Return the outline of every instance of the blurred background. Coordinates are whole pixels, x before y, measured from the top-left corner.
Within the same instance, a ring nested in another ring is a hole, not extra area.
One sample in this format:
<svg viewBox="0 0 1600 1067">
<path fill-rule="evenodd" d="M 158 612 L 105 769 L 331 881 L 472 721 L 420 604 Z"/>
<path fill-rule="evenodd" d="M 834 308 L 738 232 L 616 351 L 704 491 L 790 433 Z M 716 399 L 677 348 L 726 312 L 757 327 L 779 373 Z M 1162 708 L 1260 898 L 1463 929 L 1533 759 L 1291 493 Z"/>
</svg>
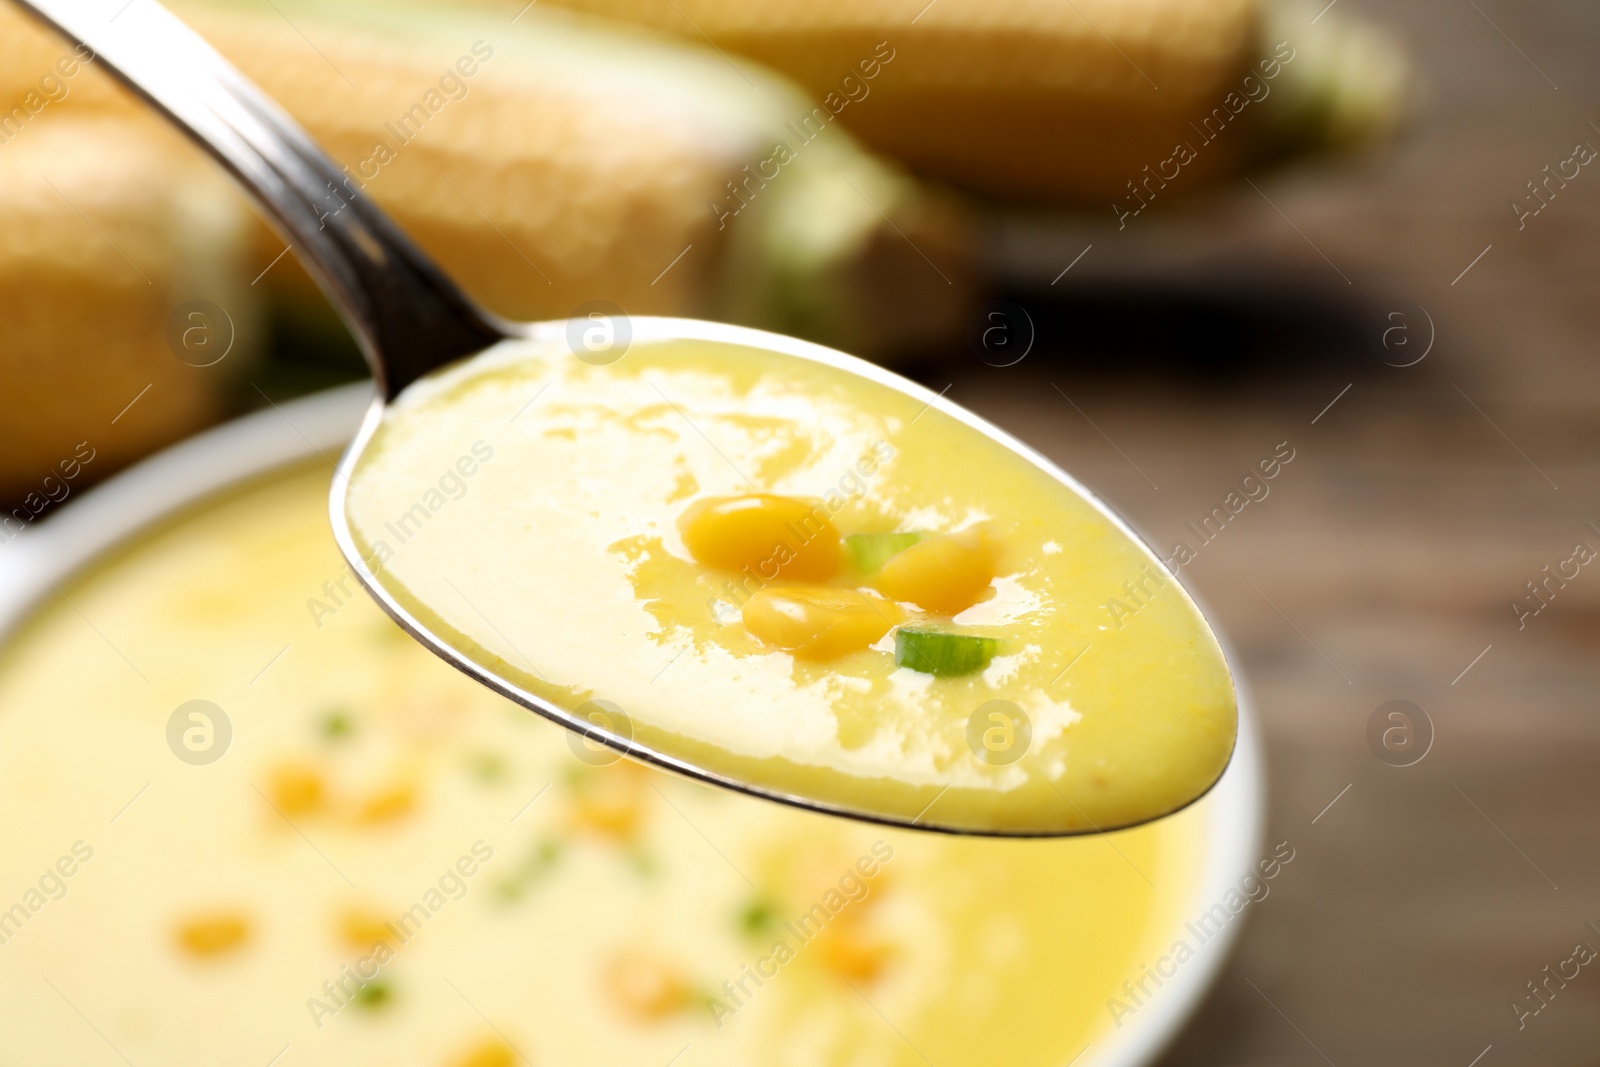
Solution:
<svg viewBox="0 0 1600 1067">
<path fill-rule="evenodd" d="M 1166 554 L 1188 548 L 1182 574 L 1233 643 L 1266 730 L 1272 842 L 1291 841 L 1299 858 L 1258 905 L 1217 988 L 1164 1063 L 1597 1064 L 1600 979 L 1584 972 L 1530 1019 L 1511 1006 L 1581 941 L 1600 947 L 1600 826 L 1597 821 L 1600 582 L 1584 564 L 1600 550 L 1600 395 L 1594 365 L 1600 196 L 1596 9 L 1572 2 L 1125 0 L 1056 4 L 933 0 L 907 23 L 899 6 L 573 0 L 414 4 L 185 0 L 173 7 L 296 116 L 402 224 L 488 307 L 519 319 L 566 317 L 597 301 L 628 312 L 721 318 L 810 337 L 893 365 L 1032 443 L 1098 492 Z M 359 355 L 295 260 L 219 174 L 71 49 L 0 9 L 0 275 L 4 541 L 114 470 L 209 424 L 364 375 Z M 1226 505 L 1245 473 L 1286 441 L 1295 454 L 1264 499 Z"/>
</svg>

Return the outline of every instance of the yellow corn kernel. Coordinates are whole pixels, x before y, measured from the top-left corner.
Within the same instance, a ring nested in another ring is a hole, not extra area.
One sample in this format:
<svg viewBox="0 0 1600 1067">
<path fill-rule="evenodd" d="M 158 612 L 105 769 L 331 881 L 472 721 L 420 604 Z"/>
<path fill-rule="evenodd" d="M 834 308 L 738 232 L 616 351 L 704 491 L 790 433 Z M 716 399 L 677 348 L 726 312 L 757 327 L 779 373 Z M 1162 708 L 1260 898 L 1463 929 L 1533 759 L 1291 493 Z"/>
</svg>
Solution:
<svg viewBox="0 0 1600 1067">
<path fill-rule="evenodd" d="M 953 616 L 973 605 L 994 579 L 996 568 L 996 546 L 992 535 L 985 526 L 976 526 L 963 531 L 926 540 L 901 551 L 884 564 L 875 579 L 874 585 L 893 600 L 913 603 L 925 610 L 943 615 Z"/>
<path fill-rule="evenodd" d="M 362 801 L 357 811 L 357 819 L 363 823 L 374 824 L 392 821 L 410 813 L 415 804 L 415 792 L 409 784 L 403 783 L 389 786 L 372 794 Z"/>
<path fill-rule="evenodd" d="M 201 957 L 215 957 L 237 950 L 247 943 L 250 937 L 251 925 L 247 917 L 237 912 L 225 911 L 194 916 L 181 922 L 177 929 L 177 939 L 181 948 L 191 955 Z"/>
<path fill-rule="evenodd" d="M 313 768 L 299 764 L 286 764 L 273 769 L 269 783 L 270 794 L 275 805 L 284 815 L 292 818 L 298 815 L 308 814 L 320 807 L 324 796 L 324 788 L 320 773 Z"/>
<path fill-rule="evenodd" d="M 360 950 L 370 950 L 377 945 L 391 942 L 396 937 L 384 918 L 373 910 L 362 908 L 351 908 L 346 911 L 340 920 L 340 932 L 351 947 Z"/>
<path fill-rule="evenodd" d="M 636 835 L 641 814 L 638 798 L 605 794 L 596 796 L 584 796 L 573 806 L 572 814 L 574 823 L 581 828 L 620 840 L 629 840 Z"/>
<path fill-rule="evenodd" d="M 696 503 L 679 520 L 680 531 L 688 551 L 698 562 L 730 571 L 745 571 L 764 582 L 780 577 L 808 581 L 825 580 L 839 571 L 842 540 L 826 510 L 818 502 L 773 494 L 756 493 L 727 497 L 709 498 Z"/>
<path fill-rule="evenodd" d="M 742 607 L 744 627 L 759 640 L 805 659 L 828 660 L 863 649 L 877 641 L 905 616 L 896 604 L 860 591 L 813 587 L 767 588 L 758 591 Z"/>
<path fill-rule="evenodd" d="M 629 951 L 616 956 L 606 967 L 603 978 L 605 989 L 613 1003 L 635 1018 L 645 1022 L 658 1019 L 684 1007 L 690 1001 L 690 985 L 678 968 L 656 956 L 636 951 Z"/>
<path fill-rule="evenodd" d="M 620 841 L 628 841 L 636 836 L 644 814 L 646 772 L 635 764 L 624 761 L 597 770 L 584 778 L 572 796 L 570 814 L 575 828 L 589 831 Z"/>
<path fill-rule="evenodd" d="M 874 980 L 881 974 L 893 954 L 893 947 L 886 941 L 866 930 L 860 922 L 846 921 L 826 930 L 819 940 L 822 959 L 828 968 L 852 981 L 866 982 Z"/>
<path fill-rule="evenodd" d="M 505 1042 L 498 1039 L 491 1039 L 474 1047 L 461 1057 L 451 1062 L 453 1067 L 513 1067 L 519 1060 L 517 1052 Z"/>
</svg>

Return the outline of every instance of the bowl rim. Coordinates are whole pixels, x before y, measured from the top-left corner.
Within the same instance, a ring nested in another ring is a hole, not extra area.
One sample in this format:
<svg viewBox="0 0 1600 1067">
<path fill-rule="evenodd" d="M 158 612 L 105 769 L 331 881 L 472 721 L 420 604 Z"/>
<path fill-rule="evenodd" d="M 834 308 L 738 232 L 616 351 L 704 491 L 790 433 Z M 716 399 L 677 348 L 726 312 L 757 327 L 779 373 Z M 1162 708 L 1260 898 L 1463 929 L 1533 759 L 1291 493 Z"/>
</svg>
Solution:
<svg viewBox="0 0 1600 1067">
<path fill-rule="evenodd" d="M 0 648 L 4 647 L 58 586 L 157 525 L 208 503 L 212 498 L 284 469 L 319 457 L 328 464 L 331 480 L 337 466 L 329 450 L 341 450 L 356 436 L 375 394 L 371 382 L 361 382 L 313 394 L 240 417 L 168 447 L 98 484 L 0 546 Z M 1205 854 L 1200 877 L 1187 895 L 1180 915 L 1199 916 L 1256 871 L 1265 831 L 1265 773 L 1259 725 L 1236 658 L 1223 633 L 1217 632 L 1238 692 L 1238 738 L 1230 764 L 1204 800 Z M 1139 1022 L 1106 1030 L 1064 1067 L 1146 1067 L 1174 1039 L 1210 989 L 1244 924 L 1230 920 L 1138 1010 Z"/>
</svg>

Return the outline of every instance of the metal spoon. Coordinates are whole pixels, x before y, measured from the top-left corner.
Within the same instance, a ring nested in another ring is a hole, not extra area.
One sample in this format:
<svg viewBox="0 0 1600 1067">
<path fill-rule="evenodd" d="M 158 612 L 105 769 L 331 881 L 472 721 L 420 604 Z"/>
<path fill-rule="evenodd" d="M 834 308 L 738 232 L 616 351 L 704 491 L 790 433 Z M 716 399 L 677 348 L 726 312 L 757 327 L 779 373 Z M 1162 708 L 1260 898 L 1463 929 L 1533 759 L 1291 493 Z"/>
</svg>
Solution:
<svg viewBox="0 0 1600 1067">
<path fill-rule="evenodd" d="M 284 236 L 343 317 L 360 345 L 375 379 L 378 394 L 360 430 L 339 464 L 330 494 L 332 522 L 340 550 L 370 595 L 412 636 L 439 656 L 489 688 L 592 741 L 691 778 L 803 808 L 897 826 L 952 833 L 1004 836 L 1056 836 L 1100 832 L 1101 827 L 1048 834 L 1013 834 L 923 821 L 928 809 L 909 819 L 850 810 L 727 777 L 659 752 L 541 699 L 462 655 L 426 628 L 389 594 L 367 567 L 350 533 L 345 506 L 350 474 L 382 420 L 387 404 L 427 373 L 508 340 L 560 335 L 567 323 L 522 324 L 506 321 L 478 307 L 366 196 L 349 186 L 342 171 L 290 117 L 180 20 L 153 0 L 15 0 L 69 39 L 93 50 L 98 61 L 228 169 Z M 633 342 L 682 339 L 730 343 L 778 351 L 872 377 L 937 408 L 1018 452 L 1099 507 L 1130 539 L 1138 536 L 1085 489 L 1034 452 L 963 409 L 903 379 L 818 346 L 757 330 L 692 320 L 631 318 Z"/>
</svg>

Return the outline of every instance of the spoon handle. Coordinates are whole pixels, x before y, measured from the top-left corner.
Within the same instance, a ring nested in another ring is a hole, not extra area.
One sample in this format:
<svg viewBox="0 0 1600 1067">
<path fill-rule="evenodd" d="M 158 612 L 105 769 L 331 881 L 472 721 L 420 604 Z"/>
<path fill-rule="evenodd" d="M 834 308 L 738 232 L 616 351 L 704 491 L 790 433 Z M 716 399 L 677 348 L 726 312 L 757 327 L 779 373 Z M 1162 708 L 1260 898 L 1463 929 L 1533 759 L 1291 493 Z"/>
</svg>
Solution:
<svg viewBox="0 0 1600 1067">
<path fill-rule="evenodd" d="M 101 63 L 219 161 L 235 176 L 310 270 L 356 337 L 386 401 L 428 371 L 511 336 L 515 328 L 476 306 L 312 140 L 298 124 L 191 29 L 154 0 L 16 0 L 22 6 L 69 39 L 92 50 Z"/>
</svg>

